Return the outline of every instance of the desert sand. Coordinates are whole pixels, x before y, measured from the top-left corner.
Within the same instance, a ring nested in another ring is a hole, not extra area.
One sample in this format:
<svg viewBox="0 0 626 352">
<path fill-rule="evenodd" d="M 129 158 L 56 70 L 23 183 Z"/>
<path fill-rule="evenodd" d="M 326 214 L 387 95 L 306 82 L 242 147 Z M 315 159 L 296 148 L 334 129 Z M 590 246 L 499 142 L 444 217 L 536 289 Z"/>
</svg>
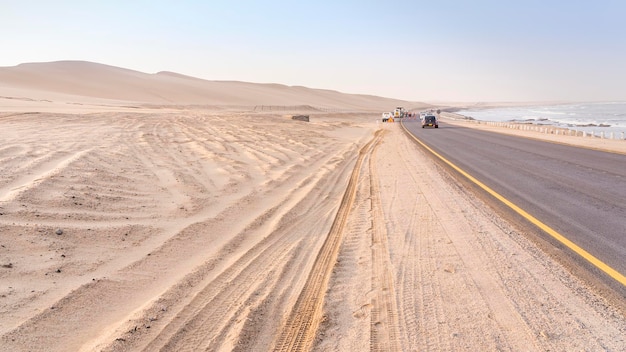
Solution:
<svg viewBox="0 0 626 352">
<path fill-rule="evenodd" d="M 380 112 L 401 104 L 412 109 L 428 108 L 428 104 L 269 84 L 204 81 L 171 73 L 147 74 L 93 63 L 61 62 L 0 68 L 0 351 L 366 351 L 458 351 L 620 351 L 626 349 L 626 320 L 623 311 L 570 272 L 462 187 L 404 134 L 400 124 L 379 124 Z M 469 123 L 449 117 L 443 121 L 621 152 L 625 142 L 549 135 Z M 291 120 L 293 114 L 308 114 L 311 122 Z"/>
</svg>

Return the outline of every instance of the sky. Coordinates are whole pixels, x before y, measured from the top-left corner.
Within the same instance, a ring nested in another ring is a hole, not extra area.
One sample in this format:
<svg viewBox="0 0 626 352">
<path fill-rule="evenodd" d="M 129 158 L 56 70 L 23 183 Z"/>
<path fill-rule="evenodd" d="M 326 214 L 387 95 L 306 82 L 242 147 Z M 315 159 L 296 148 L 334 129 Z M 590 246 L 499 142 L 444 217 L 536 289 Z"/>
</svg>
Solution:
<svg viewBox="0 0 626 352">
<path fill-rule="evenodd" d="M 0 0 L 0 68 L 22 63 L 67 60 L 85 60 L 150 73 L 169 71 L 210 80 L 231 80 L 336 90 L 347 93 L 368 94 L 413 101 L 440 102 L 555 101 L 626 101 L 626 0 L 555 1 L 436 0 L 316 0 L 207 0 L 203 1 L 117 0 L 92 1 L 88 0 Z"/>
</svg>

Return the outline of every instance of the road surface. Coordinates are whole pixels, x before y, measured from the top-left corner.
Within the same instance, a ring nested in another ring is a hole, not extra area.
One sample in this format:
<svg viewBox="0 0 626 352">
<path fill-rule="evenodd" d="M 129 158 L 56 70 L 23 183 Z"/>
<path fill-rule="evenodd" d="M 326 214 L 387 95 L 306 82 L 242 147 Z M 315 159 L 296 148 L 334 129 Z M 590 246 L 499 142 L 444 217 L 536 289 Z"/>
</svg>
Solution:
<svg viewBox="0 0 626 352">
<path fill-rule="evenodd" d="M 626 195 L 626 155 L 576 147 L 490 132 L 442 123 L 438 129 L 423 129 L 418 121 L 405 121 L 404 126 L 419 139 L 435 151 L 477 179 L 621 274 L 626 274 Z M 596 269 L 585 260 L 579 262 L 592 269 L 597 276 L 610 285 L 623 291 L 623 284 L 616 283 L 614 279 Z"/>
</svg>

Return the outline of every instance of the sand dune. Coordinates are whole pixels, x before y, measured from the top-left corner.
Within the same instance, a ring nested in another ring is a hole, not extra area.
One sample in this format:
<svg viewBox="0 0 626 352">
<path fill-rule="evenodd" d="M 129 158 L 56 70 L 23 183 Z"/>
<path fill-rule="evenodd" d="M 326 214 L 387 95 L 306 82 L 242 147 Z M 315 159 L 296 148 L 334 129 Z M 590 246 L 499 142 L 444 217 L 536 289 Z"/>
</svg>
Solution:
<svg viewBox="0 0 626 352">
<path fill-rule="evenodd" d="M 148 74 L 86 62 L 60 62 L 0 68 L 0 209 L 0 351 L 350 351 L 625 350 L 626 320 L 621 310 L 571 274 L 460 186 L 405 135 L 398 124 L 379 124 L 379 112 L 402 104 L 409 107 L 423 104 L 282 85 L 206 81 L 171 73 Z M 295 121 L 286 116 L 293 112 L 311 113 L 311 122 Z M 273 106 L 277 109 L 257 109 L 257 105 Z"/>
<path fill-rule="evenodd" d="M 45 99 L 60 100 L 71 102 L 83 102 L 94 99 L 111 104 L 131 103 L 156 104 L 169 104 L 230 105 L 247 106 L 266 105 L 289 106 L 306 105 L 326 109 L 385 111 L 396 106 L 425 106 L 423 104 L 365 95 L 346 94 L 330 90 L 314 89 L 303 87 L 293 87 L 277 84 L 265 84 L 230 81 L 212 81 L 195 78 L 169 72 L 150 74 L 96 63 L 80 61 L 61 61 L 57 62 L 20 64 L 16 67 L 0 67 L 0 97 L 38 100 Z"/>
</svg>

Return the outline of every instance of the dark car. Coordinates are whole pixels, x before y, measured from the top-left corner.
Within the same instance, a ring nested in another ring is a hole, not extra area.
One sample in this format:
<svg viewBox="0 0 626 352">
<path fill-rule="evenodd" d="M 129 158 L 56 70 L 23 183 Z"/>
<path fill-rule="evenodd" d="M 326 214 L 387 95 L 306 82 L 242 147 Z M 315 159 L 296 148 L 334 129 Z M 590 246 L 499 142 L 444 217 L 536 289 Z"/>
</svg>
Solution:
<svg viewBox="0 0 626 352">
<path fill-rule="evenodd" d="M 438 127 L 438 123 L 436 117 L 433 115 L 425 115 L 422 121 L 422 128 L 429 127 L 439 128 Z"/>
</svg>

